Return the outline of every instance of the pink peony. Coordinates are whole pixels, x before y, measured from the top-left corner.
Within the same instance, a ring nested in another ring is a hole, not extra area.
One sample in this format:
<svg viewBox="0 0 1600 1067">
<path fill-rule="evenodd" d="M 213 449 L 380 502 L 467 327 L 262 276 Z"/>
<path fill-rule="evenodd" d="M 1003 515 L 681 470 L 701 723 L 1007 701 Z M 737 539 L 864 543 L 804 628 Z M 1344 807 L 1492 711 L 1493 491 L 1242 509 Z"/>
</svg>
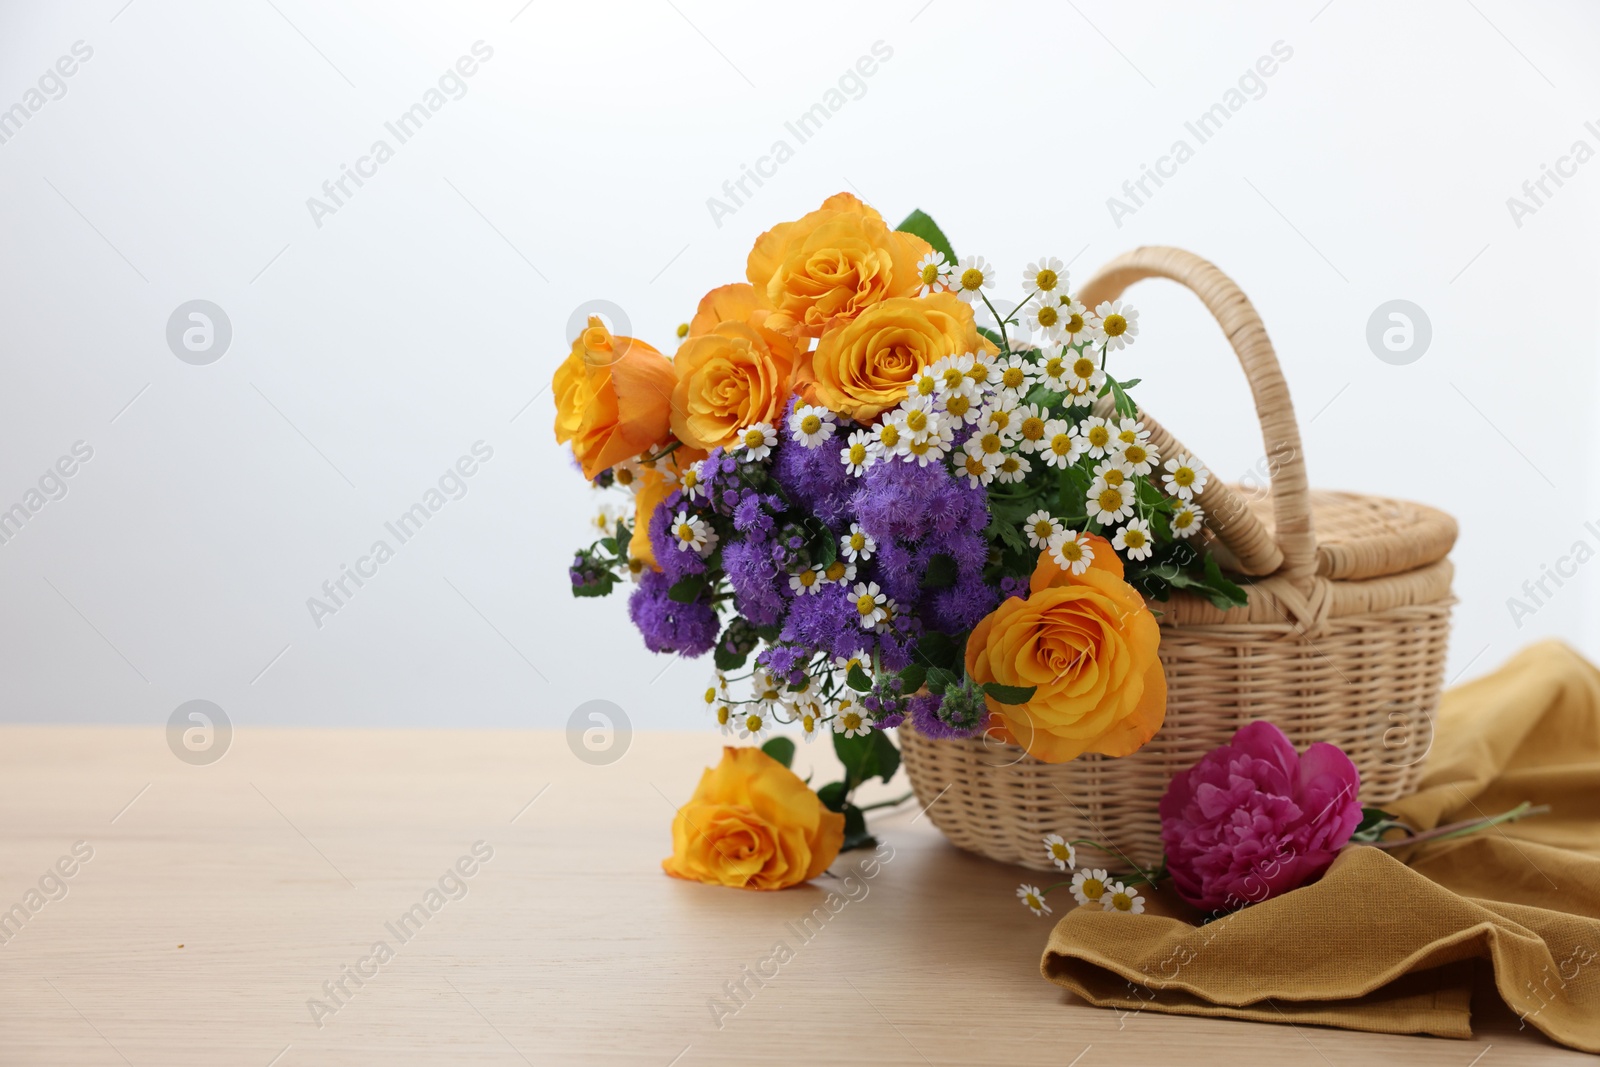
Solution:
<svg viewBox="0 0 1600 1067">
<path fill-rule="evenodd" d="M 1167 864 L 1175 890 L 1186 900 L 1201 909 L 1228 911 L 1290 891 L 1322 875 L 1361 821 L 1359 774 L 1349 758 L 1335 744 L 1315 743 L 1299 756 L 1283 732 L 1269 722 L 1255 721 L 1237 730 L 1230 744 L 1218 747 L 1172 780 L 1159 806 Z"/>
</svg>

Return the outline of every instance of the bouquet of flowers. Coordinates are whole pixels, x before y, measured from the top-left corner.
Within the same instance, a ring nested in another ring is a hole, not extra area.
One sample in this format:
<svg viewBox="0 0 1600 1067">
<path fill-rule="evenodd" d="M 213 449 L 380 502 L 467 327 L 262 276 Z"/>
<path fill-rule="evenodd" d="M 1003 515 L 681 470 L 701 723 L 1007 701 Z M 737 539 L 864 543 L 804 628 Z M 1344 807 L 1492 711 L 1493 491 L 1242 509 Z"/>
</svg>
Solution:
<svg viewBox="0 0 1600 1067">
<path fill-rule="evenodd" d="M 714 288 L 701 300 L 672 358 L 591 318 L 555 375 L 556 435 L 596 487 L 623 497 L 600 515 L 601 538 L 576 554 L 569 571 L 575 596 L 600 596 L 631 579 L 630 615 L 651 651 L 712 657 L 716 668 L 703 697 L 723 732 L 757 744 L 787 765 L 793 742 L 769 739 L 778 724 L 796 726 L 806 741 L 830 733 L 846 776 L 816 791 L 823 809 L 844 819 L 843 848 L 870 842 L 853 790 L 872 776 L 888 781 L 900 761 L 889 731 L 905 723 L 933 738 L 996 736 L 1048 761 L 1135 752 L 1161 727 L 1166 703 L 1154 603 L 1180 588 L 1227 608 L 1246 600 L 1205 549 L 1205 515 L 1195 498 L 1211 475 L 1191 455 L 1159 455 L 1118 365 L 1140 334 L 1139 312 L 1120 300 L 1088 308 L 1073 297 L 1062 261 L 1044 256 L 1023 269 L 1018 304 L 998 298 L 996 269 L 980 255 L 958 259 L 942 231 L 920 210 L 892 230 L 874 209 L 842 192 L 811 213 L 763 233 L 749 255 L 745 281 Z"/>
</svg>

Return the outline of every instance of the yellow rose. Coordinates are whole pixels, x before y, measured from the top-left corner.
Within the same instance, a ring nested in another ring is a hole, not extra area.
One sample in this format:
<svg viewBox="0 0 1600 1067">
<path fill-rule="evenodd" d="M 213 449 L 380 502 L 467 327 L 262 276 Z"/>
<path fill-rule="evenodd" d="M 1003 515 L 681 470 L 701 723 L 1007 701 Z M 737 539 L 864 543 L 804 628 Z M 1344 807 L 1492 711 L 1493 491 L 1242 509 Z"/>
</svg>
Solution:
<svg viewBox="0 0 1600 1067">
<path fill-rule="evenodd" d="M 774 313 L 768 324 L 773 330 L 816 338 L 833 323 L 848 321 L 884 299 L 914 295 L 921 285 L 915 265 L 932 247 L 919 237 L 891 230 L 877 212 L 846 192 L 828 198 L 821 207 L 796 221 L 780 224 L 759 237 L 747 261 L 747 276 L 757 295 Z"/>
<path fill-rule="evenodd" d="M 676 376 L 670 423 L 674 435 L 687 445 L 706 450 L 735 443 L 739 429 L 759 421 L 778 425 L 790 398 L 796 352 L 788 338 L 763 326 L 769 314 L 731 296 L 708 312 L 708 304 L 723 291 L 716 290 L 705 299 L 691 326 L 691 336 L 677 351 L 673 363 Z M 707 327 L 710 314 L 727 314 L 736 316 Z"/>
<path fill-rule="evenodd" d="M 977 331 L 971 308 L 952 293 L 943 292 L 923 298 L 892 298 L 876 304 L 849 323 L 834 327 L 824 334 L 815 351 L 802 359 L 799 380 L 805 385 L 807 398 L 833 411 L 864 422 L 899 403 L 917 372 L 947 356 L 994 350 Z"/>
<path fill-rule="evenodd" d="M 613 337 L 598 317 L 591 317 L 552 379 L 557 413 L 555 427 L 557 443 L 570 442 L 586 477 L 592 479 L 608 467 L 638 455 L 666 438 L 669 425 L 669 407 L 676 380 L 670 361 L 650 345 L 628 337 Z"/>
<path fill-rule="evenodd" d="M 1009 705 L 988 698 L 997 737 L 1023 746 L 1034 757 L 1052 763 L 1069 761 L 1086 752 L 1122 757 L 1138 749 L 1154 735 L 1164 720 L 1167 688 L 1158 655 L 1159 627 L 1139 594 L 1123 580 L 1123 565 L 1105 539 L 1094 538 L 1095 561 L 1088 571 L 1076 576 L 1058 566 L 1047 552 L 1040 554 L 1027 599 L 1008 598 L 972 631 L 965 652 L 966 671 L 974 682 L 1038 688 L 1025 704 Z"/>
<path fill-rule="evenodd" d="M 796 774 L 757 748 L 725 747 L 720 765 L 705 771 L 691 800 L 680 809 L 672 824 L 673 855 L 661 863 L 668 874 L 684 879 L 748 889 L 783 889 L 818 876 L 834 861 L 843 842 L 844 816 L 829 810 Z"/>
</svg>

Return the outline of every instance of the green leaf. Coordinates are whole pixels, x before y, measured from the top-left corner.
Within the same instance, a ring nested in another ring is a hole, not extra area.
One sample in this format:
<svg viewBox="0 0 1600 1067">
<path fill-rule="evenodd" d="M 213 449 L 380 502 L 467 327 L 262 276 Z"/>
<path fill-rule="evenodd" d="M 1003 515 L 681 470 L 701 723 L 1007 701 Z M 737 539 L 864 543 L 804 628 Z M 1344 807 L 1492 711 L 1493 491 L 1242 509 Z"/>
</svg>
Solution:
<svg viewBox="0 0 1600 1067">
<path fill-rule="evenodd" d="M 993 540 L 995 535 L 1009 548 L 1020 553 L 1025 553 L 1029 552 L 1029 547 L 1021 534 L 1012 522 L 1002 521 L 1000 516 L 996 515 L 985 532 Z"/>
<path fill-rule="evenodd" d="M 845 784 L 847 793 L 864 781 L 876 774 L 876 753 L 871 740 L 874 730 L 864 735 L 848 737 L 841 733 L 833 733 L 832 738 L 835 751 L 846 772 Z"/>
<path fill-rule="evenodd" d="M 830 810 L 836 812 L 842 812 L 846 804 L 847 783 L 842 781 L 836 781 L 823 786 L 816 790 L 819 800 Z"/>
<path fill-rule="evenodd" d="M 956 661 L 958 651 L 956 643 L 950 636 L 936 630 L 926 630 L 921 634 L 916 647 L 916 657 L 923 665 L 931 667 L 949 667 Z"/>
<path fill-rule="evenodd" d="M 934 667 L 928 669 L 925 684 L 931 693 L 942 694 L 948 686 L 959 684 L 960 678 L 952 671 L 942 668 Z"/>
<path fill-rule="evenodd" d="M 922 686 L 926 679 L 926 669 L 922 664 L 914 662 L 901 671 L 899 676 L 902 682 L 903 692 L 909 694 L 917 692 Z"/>
<path fill-rule="evenodd" d="M 791 767 L 796 750 L 796 745 L 791 738 L 784 736 L 778 736 L 769 739 L 761 746 L 761 750 L 787 768 Z"/>
<path fill-rule="evenodd" d="M 952 267 L 956 266 L 957 258 L 949 241 L 932 218 L 920 209 L 916 209 L 902 221 L 896 229 L 900 232 L 911 233 L 923 239 L 936 250 L 943 254 Z"/>
<path fill-rule="evenodd" d="M 1132 378 L 1121 382 L 1120 384 L 1124 390 L 1133 388 L 1141 383 L 1142 379 L 1136 378 Z"/>
<path fill-rule="evenodd" d="M 846 682 L 853 689 L 859 692 L 869 692 L 872 687 L 872 680 L 861 667 L 859 663 L 852 665 L 847 673 Z"/>
<path fill-rule="evenodd" d="M 616 580 L 614 576 L 607 574 L 594 584 L 583 586 L 572 586 L 573 597 L 599 597 L 609 595 L 613 590 L 616 584 Z"/>
<path fill-rule="evenodd" d="M 984 683 L 982 687 L 986 695 L 1003 704 L 1014 705 L 1027 703 L 1034 696 L 1037 686 L 1011 686 L 993 682 Z"/>
<path fill-rule="evenodd" d="M 955 584 L 958 576 L 958 567 L 954 558 L 944 553 L 937 553 L 930 558 L 928 566 L 921 580 L 921 587 L 925 589 L 938 589 L 949 588 Z"/>
<path fill-rule="evenodd" d="M 901 757 L 899 751 L 885 730 L 873 730 L 867 736 L 872 743 L 875 755 L 875 771 L 884 783 L 888 783 L 900 767 Z"/>
<path fill-rule="evenodd" d="M 977 332 L 998 347 L 1004 347 L 1004 338 L 999 332 L 987 327 L 979 326 Z"/>
<path fill-rule="evenodd" d="M 1381 809 L 1373 807 L 1363 807 L 1361 820 L 1353 833 L 1358 834 L 1371 828 L 1381 822 L 1396 819 L 1393 815 Z"/>
<path fill-rule="evenodd" d="M 698 599 L 705 586 L 705 579 L 703 575 L 690 575 L 679 580 L 669 587 L 668 594 L 669 599 L 678 603 L 693 603 Z"/>
<path fill-rule="evenodd" d="M 725 672 L 737 670 L 744 665 L 748 657 L 748 652 L 741 653 L 731 652 L 726 649 L 720 638 L 713 651 L 713 657 L 716 668 Z"/>
<path fill-rule="evenodd" d="M 1243 588 L 1225 577 L 1215 557 L 1208 553 L 1205 558 L 1205 573 L 1211 594 L 1210 598 L 1214 606 L 1224 610 L 1233 607 L 1240 607 L 1249 604 L 1248 595 Z"/>
<path fill-rule="evenodd" d="M 877 839 L 867 832 L 865 814 L 861 809 L 852 804 L 845 803 L 843 811 L 845 817 L 844 838 L 840 851 L 843 852 L 863 848 L 877 847 Z"/>
</svg>

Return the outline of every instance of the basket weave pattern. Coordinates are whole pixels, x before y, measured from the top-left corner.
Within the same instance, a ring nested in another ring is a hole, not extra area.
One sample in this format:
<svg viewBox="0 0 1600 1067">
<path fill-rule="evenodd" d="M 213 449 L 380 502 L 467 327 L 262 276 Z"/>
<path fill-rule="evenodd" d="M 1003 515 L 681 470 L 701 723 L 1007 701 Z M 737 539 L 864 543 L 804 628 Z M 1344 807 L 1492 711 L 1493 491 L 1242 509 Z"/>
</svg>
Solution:
<svg viewBox="0 0 1600 1067">
<path fill-rule="evenodd" d="M 1255 718 L 1273 721 L 1300 750 L 1317 741 L 1333 742 L 1348 754 L 1361 774 L 1363 803 L 1382 804 L 1415 790 L 1431 741 L 1449 637 L 1451 566 L 1444 558 L 1456 534 L 1455 522 L 1441 512 L 1404 501 L 1309 491 L 1295 418 L 1279 365 L 1260 319 L 1237 286 L 1205 260 L 1174 248 L 1142 248 L 1117 259 L 1086 286 L 1081 299 L 1090 307 L 1148 276 L 1168 277 L 1192 288 L 1221 323 L 1247 374 L 1273 471 L 1270 495 L 1252 494 L 1214 481 L 1199 495 L 1218 557 L 1236 573 L 1261 576 L 1249 584 L 1249 605 L 1225 611 L 1184 593 L 1160 605 L 1160 656 L 1169 686 L 1165 724 L 1143 749 L 1119 760 L 1091 754 L 1063 764 L 1040 763 L 1015 746 L 988 739 L 930 740 L 904 724 L 899 730 L 907 776 L 932 822 L 956 845 L 997 860 L 1047 870 L 1041 838 L 1049 832 L 1110 843 L 1111 855 L 1081 848 L 1082 863 L 1118 871 L 1155 866 L 1162 856 L 1158 804 L 1170 779 Z M 1146 417 L 1162 456 L 1190 450 Z"/>
</svg>

